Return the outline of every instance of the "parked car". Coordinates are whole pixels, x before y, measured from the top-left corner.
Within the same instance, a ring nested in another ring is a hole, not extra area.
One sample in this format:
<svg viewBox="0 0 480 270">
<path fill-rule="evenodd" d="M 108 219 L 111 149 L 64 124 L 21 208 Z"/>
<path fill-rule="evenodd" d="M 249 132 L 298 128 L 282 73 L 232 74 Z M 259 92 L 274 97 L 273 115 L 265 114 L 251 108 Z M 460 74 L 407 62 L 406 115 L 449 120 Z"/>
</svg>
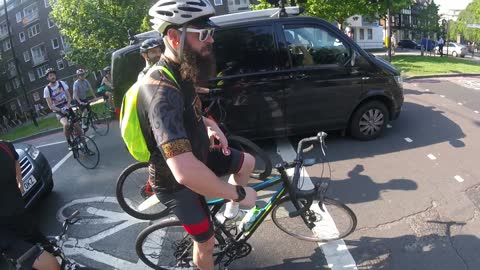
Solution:
<svg viewBox="0 0 480 270">
<path fill-rule="evenodd" d="M 400 48 L 415 49 L 417 50 L 421 49 L 421 46 L 422 45 L 418 44 L 412 40 L 408 39 L 402 39 L 404 40 L 400 40 L 397 45 L 399 49 Z"/>
<path fill-rule="evenodd" d="M 45 157 L 35 146 L 24 143 L 14 143 L 14 146 L 19 156 L 19 160 L 22 173 L 23 184 L 25 192 L 23 196 L 27 208 L 34 204 L 39 199 L 45 195 L 49 194 L 53 190 L 54 184 L 52 174 L 52 170 L 49 163 Z"/>
<path fill-rule="evenodd" d="M 347 130 L 353 137 L 364 140 L 374 139 L 380 135 L 389 121 L 398 118 L 404 100 L 401 74 L 396 68 L 387 62 L 366 52 L 341 31 L 330 23 L 318 18 L 292 15 L 294 13 L 298 14 L 298 8 L 293 7 L 286 10 L 291 14 L 287 17 L 271 17 L 278 9 L 244 12 L 213 17 L 212 20 L 220 27 L 216 30 L 214 47 L 218 76 L 211 79 L 209 87 L 221 87 L 227 100 L 226 108 L 227 116 L 226 123 L 232 133 L 245 136 L 252 139 L 279 137 L 315 132 L 321 130 Z M 153 31 L 136 36 L 137 42 L 115 52 L 112 56 L 112 78 L 116 90 L 124 91 L 116 94 L 122 96 L 129 86 L 135 82 L 138 72 L 142 70 L 144 63 L 138 53 L 138 48 L 141 41 L 149 37 L 158 37 L 158 33 Z"/>
<path fill-rule="evenodd" d="M 446 55 L 448 50 L 448 55 L 451 55 L 455 57 L 459 57 L 459 56 L 463 58 L 468 52 L 467 48 L 465 45 L 457 43 L 451 42 L 449 42 L 447 46 L 447 43 L 443 48 L 443 54 L 445 54 Z M 438 45 L 437 45 L 434 50 L 435 54 L 440 54 L 439 48 Z"/>
</svg>

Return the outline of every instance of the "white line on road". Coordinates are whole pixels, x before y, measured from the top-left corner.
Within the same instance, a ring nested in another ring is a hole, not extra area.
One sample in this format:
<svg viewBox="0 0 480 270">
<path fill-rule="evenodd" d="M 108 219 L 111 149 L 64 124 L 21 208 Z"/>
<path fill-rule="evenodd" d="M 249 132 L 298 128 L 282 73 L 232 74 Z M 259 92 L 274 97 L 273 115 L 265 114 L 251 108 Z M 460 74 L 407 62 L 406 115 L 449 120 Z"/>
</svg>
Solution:
<svg viewBox="0 0 480 270">
<path fill-rule="evenodd" d="M 429 89 L 425 89 L 425 91 L 429 92 L 431 90 Z"/>
<path fill-rule="evenodd" d="M 73 152 L 69 151 L 69 153 L 61 160 L 52 168 L 52 173 L 56 173 L 54 172 L 59 169 L 59 167 L 65 163 L 68 158 L 72 156 Z"/>
<path fill-rule="evenodd" d="M 437 158 L 432 154 L 428 154 L 428 158 L 432 160 L 436 160 Z"/>
<path fill-rule="evenodd" d="M 445 95 L 440 95 L 440 97 L 445 98 Z"/>
<path fill-rule="evenodd" d="M 35 147 L 40 148 L 50 146 L 59 144 L 66 143 L 66 141 L 60 141 L 56 142 L 47 144 L 40 145 Z"/>
<path fill-rule="evenodd" d="M 460 103 L 456 103 L 461 106 L 463 105 L 463 104 L 459 102 Z"/>
<path fill-rule="evenodd" d="M 479 111 L 476 111 L 475 109 L 474 113 L 479 114 Z"/>
<path fill-rule="evenodd" d="M 392 125 L 388 124 L 387 123 L 387 128 L 392 128 Z"/>
<path fill-rule="evenodd" d="M 463 181 L 464 183 L 464 180 L 461 176 L 457 175 L 454 177 L 458 182 L 462 183 Z"/>
<path fill-rule="evenodd" d="M 335 270 L 358 270 L 357 266 L 344 241 L 342 239 L 325 243 L 319 243 L 330 269 Z M 284 161 L 290 161 L 295 159 L 296 153 L 289 141 L 285 138 L 276 141 L 277 145 L 277 151 Z M 328 228 L 328 231 L 339 233 L 334 222 L 330 215 L 327 212 L 327 214 L 320 224 L 319 228 L 324 231 Z M 302 170 L 302 179 L 304 179 L 302 189 L 309 189 L 313 188 L 313 184 L 310 179 L 306 170 Z M 290 177 L 293 173 L 293 169 L 289 169 L 287 172 Z M 318 206 L 318 204 L 314 202 L 311 207 Z"/>
<path fill-rule="evenodd" d="M 404 140 L 410 143 L 414 141 L 413 140 L 407 137 L 403 139 L 406 139 Z"/>
</svg>

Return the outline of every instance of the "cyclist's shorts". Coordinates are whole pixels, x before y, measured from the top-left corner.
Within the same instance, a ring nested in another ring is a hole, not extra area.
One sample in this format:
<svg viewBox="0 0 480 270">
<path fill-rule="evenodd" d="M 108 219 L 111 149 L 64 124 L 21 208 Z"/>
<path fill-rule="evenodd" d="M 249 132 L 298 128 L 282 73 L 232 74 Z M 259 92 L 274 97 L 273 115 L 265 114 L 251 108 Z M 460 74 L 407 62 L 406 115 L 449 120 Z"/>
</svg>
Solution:
<svg viewBox="0 0 480 270">
<path fill-rule="evenodd" d="M 187 232 L 190 234 L 194 241 L 201 243 L 205 242 L 211 238 L 214 232 L 209 210 L 205 198 L 198 194 L 187 188 L 183 188 L 182 190 L 172 193 L 165 193 L 161 192 L 157 193 L 160 200 L 164 205 L 172 209 L 172 211 L 177 217 Z"/>
<path fill-rule="evenodd" d="M 208 156 L 207 163 L 207 167 L 209 168 L 219 177 L 238 173 L 243 165 L 244 159 L 244 153 L 230 147 L 230 153 L 229 157 L 224 155 L 220 146 L 214 146 L 216 147 L 211 147 Z"/>
<path fill-rule="evenodd" d="M 18 259 L 33 247 L 36 246 L 25 241 L 16 239 L 10 241 L 6 239 L 2 239 L 0 242 L 0 249 L 10 258 L 16 260 Z M 34 262 L 41 255 L 43 251 L 39 248 L 37 248 L 37 251 L 30 256 L 22 265 L 21 270 L 31 270 Z"/>
</svg>

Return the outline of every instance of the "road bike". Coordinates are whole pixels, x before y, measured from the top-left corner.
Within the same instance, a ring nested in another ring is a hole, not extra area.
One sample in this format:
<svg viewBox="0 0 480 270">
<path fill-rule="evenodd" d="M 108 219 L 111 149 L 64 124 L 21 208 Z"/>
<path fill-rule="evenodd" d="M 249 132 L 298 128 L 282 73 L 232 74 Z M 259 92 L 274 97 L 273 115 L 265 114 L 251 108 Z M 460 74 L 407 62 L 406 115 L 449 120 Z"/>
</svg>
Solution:
<svg viewBox="0 0 480 270">
<path fill-rule="evenodd" d="M 67 119 L 69 124 L 68 131 L 70 135 L 70 139 L 71 145 L 69 147 L 73 154 L 74 159 L 75 159 L 84 167 L 88 169 L 94 169 L 98 165 L 100 158 L 100 153 L 98 148 L 95 142 L 88 136 L 84 135 L 79 125 L 79 119 L 73 111 L 72 109 L 68 109 L 67 114 Z"/>
<path fill-rule="evenodd" d="M 76 106 L 76 110 L 77 118 L 81 119 L 81 123 L 83 124 L 83 130 L 85 134 L 91 126 L 95 133 L 101 136 L 104 136 L 108 134 L 109 130 L 110 112 L 106 110 L 102 105 L 98 105 L 100 109 L 99 108 L 99 112 L 95 112 L 90 105 L 93 101 L 87 101 L 85 105 L 80 105 Z M 86 116 L 81 115 L 83 114 L 81 108 L 86 108 L 87 112 Z"/>
<path fill-rule="evenodd" d="M 65 270 L 81 270 L 79 269 L 88 270 L 88 269 L 95 270 L 92 268 L 84 267 L 71 260 L 67 258 L 63 250 L 63 243 L 66 239 L 66 234 L 70 225 L 77 223 L 81 218 L 77 218 L 79 211 L 77 210 L 64 220 L 60 234 L 56 236 L 47 236 L 48 242 L 50 243 L 43 245 L 37 244 L 24 253 L 23 255 L 16 259 L 11 258 L 5 252 L 0 252 L 0 269 L 5 270 L 14 270 L 25 269 L 21 267 L 29 268 L 25 265 L 24 265 L 27 261 L 31 261 L 32 257 L 36 256 L 45 250 L 51 254 L 56 257 L 60 264 L 60 269 Z"/>
<path fill-rule="evenodd" d="M 256 192 L 275 185 L 280 185 L 265 206 L 256 214 L 251 226 L 246 228 L 240 228 L 235 224 L 223 223 L 220 217 L 222 217 L 221 210 L 227 200 L 223 199 L 217 199 L 208 201 L 211 213 L 211 217 L 214 228 L 215 245 L 213 254 L 215 264 L 226 268 L 235 260 L 245 257 L 251 252 L 252 248 L 248 241 L 260 225 L 270 213 L 274 224 L 282 231 L 298 239 L 315 242 L 325 242 L 346 237 L 356 229 L 357 219 L 354 213 L 348 206 L 337 200 L 326 196 L 330 181 L 329 177 L 323 178 L 306 189 L 308 185 L 304 178 L 300 182 L 302 168 L 315 164 L 315 159 L 304 159 L 302 154 L 305 148 L 311 148 L 312 143 L 319 141 L 324 154 L 324 140 L 326 133 L 321 132 L 317 136 L 303 139 L 298 143 L 297 156 L 293 162 L 284 162 L 276 166 L 279 175 L 253 186 Z M 173 269 L 194 267 L 192 258 L 193 244 L 192 240 L 176 217 L 170 217 L 162 219 L 146 228 L 138 236 L 136 242 L 136 253 L 143 262 L 154 269 Z M 287 170 L 293 168 L 294 172 L 292 177 L 288 177 Z"/>
</svg>

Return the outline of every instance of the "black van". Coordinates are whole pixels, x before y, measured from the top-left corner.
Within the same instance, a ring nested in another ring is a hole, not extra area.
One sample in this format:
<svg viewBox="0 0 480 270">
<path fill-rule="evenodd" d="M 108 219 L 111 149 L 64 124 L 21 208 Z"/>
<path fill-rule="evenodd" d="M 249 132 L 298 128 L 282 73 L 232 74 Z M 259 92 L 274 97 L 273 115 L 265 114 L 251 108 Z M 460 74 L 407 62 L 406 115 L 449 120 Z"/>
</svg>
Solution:
<svg viewBox="0 0 480 270">
<path fill-rule="evenodd" d="M 276 17 L 277 9 L 244 12 L 213 17 L 212 20 L 219 26 L 214 35 L 214 47 L 218 76 L 211 79 L 211 87 L 221 87 L 226 98 L 227 125 L 233 133 L 254 139 L 280 137 L 313 132 L 320 130 L 347 130 L 353 137 L 364 140 L 374 139 L 380 135 L 389 121 L 398 118 L 404 100 L 401 74 L 397 69 L 387 62 L 367 53 L 334 25 L 321 19 L 309 17 L 291 15 L 298 14 L 298 8 L 287 8 L 288 17 Z M 137 36 L 138 42 L 114 53 L 112 57 L 113 81 L 115 87 L 124 93 L 135 80 L 138 74 L 143 68 L 144 63 L 138 52 L 139 43 L 149 37 L 158 37 L 158 33 L 152 31 Z"/>
</svg>

